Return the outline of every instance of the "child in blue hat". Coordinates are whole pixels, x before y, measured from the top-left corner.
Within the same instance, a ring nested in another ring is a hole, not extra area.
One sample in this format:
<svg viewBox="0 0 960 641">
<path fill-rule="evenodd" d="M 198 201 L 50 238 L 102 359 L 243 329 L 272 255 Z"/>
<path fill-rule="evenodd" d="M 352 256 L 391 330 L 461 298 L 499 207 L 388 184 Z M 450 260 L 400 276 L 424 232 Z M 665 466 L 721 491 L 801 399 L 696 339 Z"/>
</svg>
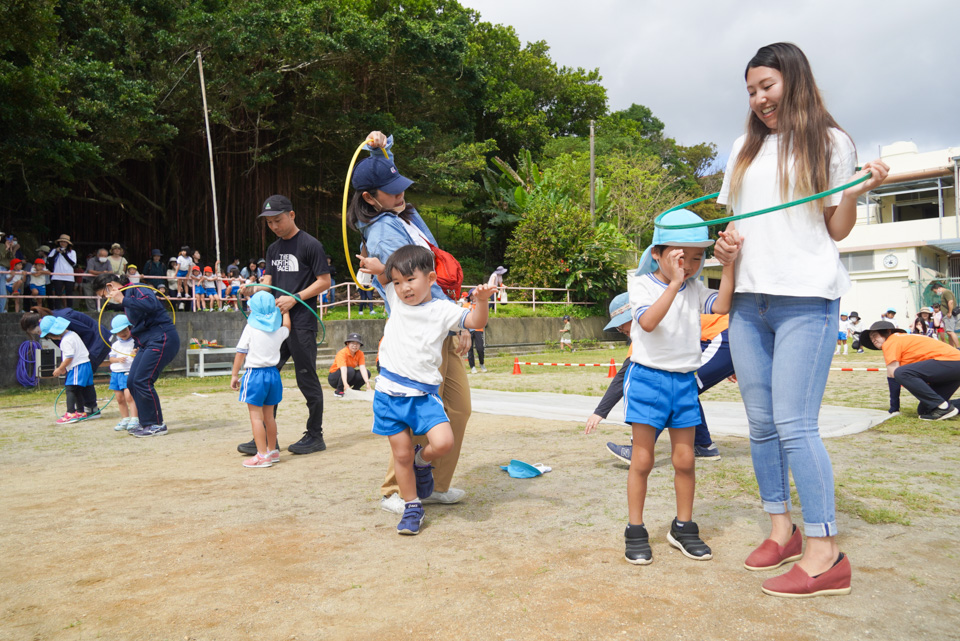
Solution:
<svg viewBox="0 0 960 641">
<path fill-rule="evenodd" d="M 629 522 L 625 532 L 626 561 L 643 566 L 652 562 L 652 554 L 643 517 L 647 480 L 654 464 L 654 446 L 658 432 L 669 428 L 677 501 L 677 514 L 667 535 L 668 542 L 688 557 L 697 560 L 712 559 L 711 549 L 700 539 L 698 526 L 692 519 L 695 482 L 694 429 L 701 421 L 695 372 L 701 364 L 700 333 L 700 313 L 728 313 L 733 293 L 733 264 L 724 267 L 719 291 L 708 289 L 699 279 L 705 259 L 704 252 L 713 243 L 703 225 L 692 229 L 674 230 L 655 229 L 653 241 L 643 254 L 636 274 L 630 278 L 628 289 L 632 321 L 631 332 L 633 347 L 630 367 L 624 378 L 624 405 L 626 421 L 632 425 L 633 448 L 628 478 Z M 663 217 L 663 225 L 678 225 L 702 222 L 696 214 L 687 210 L 676 210 Z M 740 241 L 734 232 L 727 241 L 735 245 Z"/>
<path fill-rule="evenodd" d="M 86 419 L 94 410 L 96 403 L 96 396 L 93 384 L 93 377 L 88 350 L 78 335 L 68 329 L 70 321 L 64 317 L 46 316 L 40 320 L 40 335 L 58 343 L 62 354 L 61 364 L 52 372 L 55 377 L 66 375 L 66 395 L 67 409 L 65 415 L 57 419 L 57 424 L 73 423 Z M 89 400 L 92 396 L 93 402 Z"/>
<path fill-rule="evenodd" d="M 118 402 L 121 418 L 113 430 L 131 432 L 140 428 L 137 408 L 128 385 L 128 378 L 132 363 L 137 351 L 135 343 L 130 328 L 132 324 L 125 314 L 119 314 L 112 319 L 111 329 L 114 339 L 109 355 L 109 360 L 111 373 L 109 389 L 115 392 Z"/>
<path fill-rule="evenodd" d="M 243 462 L 244 467 L 257 468 L 269 467 L 280 461 L 280 453 L 277 444 L 277 426 L 274 413 L 275 407 L 282 399 L 282 383 L 278 368 L 281 346 L 290 334 L 291 321 L 289 313 L 281 313 L 277 307 L 274 296 L 265 291 L 258 291 L 249 300 L 250 314 L 237 346 L 237 352 L 232 369 L 230 388 L 240 392 L 239 401 L 247 404 L 254 440 L 258 452 Z M 238 372 L 246 362 L 246 371 L 241 379 Z"/>
</svg>

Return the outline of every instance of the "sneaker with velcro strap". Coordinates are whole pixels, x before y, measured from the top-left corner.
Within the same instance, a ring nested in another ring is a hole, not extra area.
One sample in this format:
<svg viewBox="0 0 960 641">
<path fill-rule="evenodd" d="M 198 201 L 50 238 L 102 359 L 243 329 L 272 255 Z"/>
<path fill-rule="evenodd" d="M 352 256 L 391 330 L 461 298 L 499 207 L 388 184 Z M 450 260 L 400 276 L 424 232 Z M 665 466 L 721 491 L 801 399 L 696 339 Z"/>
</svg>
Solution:
<svg viewBox="0 0 960 641">
<path fill-rule="evenodd" d="M 398 534 L 405 535 L 416 535 L 420 533 L 421 528 L 425 515 L 425 513 L 421 503 L 417 502 L 409 502 L 405 504 L 403 515 L 397 527 Z"/>
<path fill-rule="evenodd" d="M 692 521 L 688 521 L 681 528 L 676 517 L 672 522 L 667 537 L 668 542 L 674 547 L 680 550 L 686 557 L 696 560 L 703 561 L 712 559 L 712 551 L 700 538 L 697 524 Z"/>
<path fill-rule="evenodd" d="M 652 563 L 652 550 L 649 544 L 649 538 L 648 533 L 643 524 L 639 525 L 628 525 L 624 532 L 625 542 L 625 560 L 630 563 L 636 565 L 646 565 Z"/>
<path fill-rule="evenodd" d="M 422 466 L 416 464 L 415 461 L 414 466 L 416 481 L 417 496 L 422 499 L 430 497 L 433 492 L 434 488 L 433 466 L 429 464 Z M 415 456 L 424 448 L 418 444 L 415 448 Z"/>
</svg>

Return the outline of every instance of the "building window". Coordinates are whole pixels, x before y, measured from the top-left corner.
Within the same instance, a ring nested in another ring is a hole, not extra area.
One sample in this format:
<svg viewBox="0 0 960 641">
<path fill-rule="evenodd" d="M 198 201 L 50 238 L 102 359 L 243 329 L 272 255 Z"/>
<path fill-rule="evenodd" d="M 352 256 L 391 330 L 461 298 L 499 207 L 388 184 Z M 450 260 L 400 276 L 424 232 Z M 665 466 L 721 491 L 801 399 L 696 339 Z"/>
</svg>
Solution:
<svg viewBox="0 0 960 641">
<path fill-rule="evenodd" d="M 840 255 L 840 260 L 848 272 L 871 271 L 875 269 L 874 264 L 874 253 L 871 251 L 866 251 L 862 252 L 852 252 Z"/>
</svg>

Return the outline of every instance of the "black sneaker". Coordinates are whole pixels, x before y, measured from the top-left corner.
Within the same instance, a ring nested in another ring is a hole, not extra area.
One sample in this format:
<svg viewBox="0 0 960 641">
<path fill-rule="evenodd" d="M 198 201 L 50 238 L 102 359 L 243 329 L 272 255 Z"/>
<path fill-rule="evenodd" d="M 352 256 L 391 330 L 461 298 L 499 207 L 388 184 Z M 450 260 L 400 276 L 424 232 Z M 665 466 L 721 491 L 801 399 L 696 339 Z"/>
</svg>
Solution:
<svg viewBox="0 0 960 641">
<path fill-rule="evenodd" d="M 713 442 L 709 446 L 702 446 L 694 445 L 695 458 L 702 460 L 708 460 L 712 461 L 717 460 L 721 460 L 721 456 L 718 449 Z"/>
<path fill-rule="evenodd" d="M 957 415 L 960 410 L 951 404 L 945 409 L 935 407 L 930 413 L 918 415 L 920 419 L 932 421 L 948 419 Z"/>
<path fill-rule="evenodd" d="M 652 552 L 649 542 L 648 534 L 644 526 L 642 525 L 628 525 L 625 531 L 625 560 L 632 564 L 639 565 L 646 565 L 652 563 Z"/>
<path fill-rule="evenodd" d="M 676 517 L 671 524 L 667 537 L 668 542 L 674 547 L 678 549 L 687 557 L 696 560 L 708 560 L 712 559 L 711 549 L 700 539 L 698 527 L 695 522 L 691 521 L 686 523 L 682 528 L 678 527 L 678 522 Z"/>
<path fill-rule="evenodd" d="M 308 454 L 325 450 L 326 446 L 322 436 L 316 437 L 311 435 L 307 432 L 304 432 L 303 437 L 297 442 L 288 446 L 287 450 L 294 454 Z"/>
<path fill-rule="evenodd" d="M 256 444 L 254 440 L 244 443 L 239 444 L 237 447 L 237 451 L 241 453 L 249 456 L 253 456 L 258 452 Z M 281 450 L 278 440 L 277 446 L 276 450 Z"/>
</svg>

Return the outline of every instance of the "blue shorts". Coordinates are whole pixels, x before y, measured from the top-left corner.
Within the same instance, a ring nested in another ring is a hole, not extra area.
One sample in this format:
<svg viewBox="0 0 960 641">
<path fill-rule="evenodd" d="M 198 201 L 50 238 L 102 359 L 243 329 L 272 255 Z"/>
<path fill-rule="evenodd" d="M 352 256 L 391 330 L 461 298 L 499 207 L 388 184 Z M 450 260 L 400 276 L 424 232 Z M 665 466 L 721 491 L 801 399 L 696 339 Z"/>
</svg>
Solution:
<svg viewBox="0 0 960 641">
<path fill-rule="evenodd" d="M 13 292 L 13 287 L 7 283 L 6 288 L 8 294 L 12 294 Z"/>
<path fill-rule="evenodd" d="M 217 295 L 217 290 L 214 288 L 208 288 L 204 287 L 202 288 L 198 288 L 202 291 L 201 292 L 208 296 L 213 296 Z"/>
<path fill-rule="evenodd" d="M 846 341 L 847 339 L 847 334 L 848 333 L 842 331 L 838 332 L 838 340 L 842 341 Z"/>
<path fill-rule="evenodd" d="M 374 419 L 372 433 L 385 436 L 395 435 L 410 427 L 414 435 L 423 435 L 437 425 L 449 421 L 444 409 L 442 400 L 437 394 L 397 397 L 375 391 L 373 405 Z"/>
<path fill-rule="evenodd" d="M 66 377 L 65 385 L 72 385 L 84 387 L 93 385 L 93 378 L 91 366 L 89 362 L 85 362 L 68 370 Z"/>
<path fill-rule="evenodd" d="M 109 389 L 115 391 L 122 391 L 128 389 L 128 380 L 129 372 L 119 372 L 111 371 Z"/>
<path fill-rule="evenodd" d="M 657 429 L 695 427 L 701 423 L 701 418 L 698 401 L 698 386 L 696 381 L 695 372 L 671 372 L 650 368 L 632 361 L 624 379 L 624 393 L 625 419 L 628 424 L 638 423 L 652 426 Z"/>
<path fill-rule="evenodd" d="M 37 295 L 42 296 L 46 295 L 46 285 L 30 285 L 29 288 L 37 291 Z"/>
<path fill-rule="evenodd" d="M 230 289 L 230 296 L 232 297 L 236 297 L 238 293 L 239 290 L 239 286 L 235 286 Z"/>
<path fill-rule="evenodd" d="M 177 278 L 183 278 L 187 276 L 187 270 L 178 270 L 176 274 Z"/>
<path fill-rule="evenodd" d="M 282 384 L 280 374 L 276 367 L 248 368 L 240 380 L 240 388 L 239 401 L 251 405 L 259 407 L 277 405 L 282 401 Z"/>
</svg>

